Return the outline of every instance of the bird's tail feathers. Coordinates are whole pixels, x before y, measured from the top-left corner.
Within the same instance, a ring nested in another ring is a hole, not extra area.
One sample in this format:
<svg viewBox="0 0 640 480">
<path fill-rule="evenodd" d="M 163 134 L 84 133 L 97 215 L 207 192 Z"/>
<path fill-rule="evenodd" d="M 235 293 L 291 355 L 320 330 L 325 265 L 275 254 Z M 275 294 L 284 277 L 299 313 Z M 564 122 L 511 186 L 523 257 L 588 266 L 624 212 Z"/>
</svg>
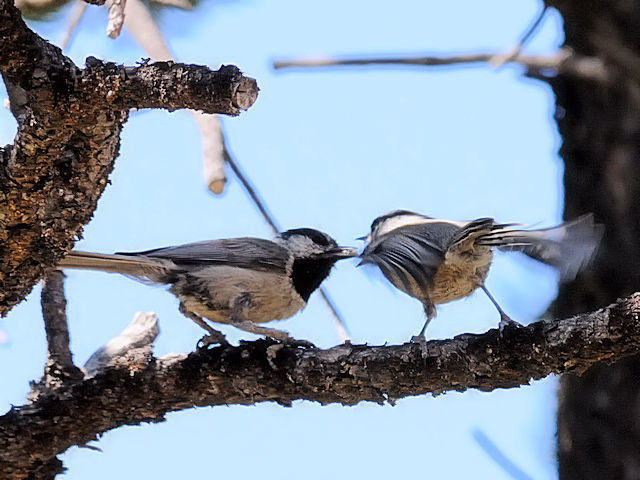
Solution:
<svg viewBox="0 0 640 480">
<path fill-rule="evenodd" d="M 135 256 L 115 254 L 102 254 L 78 251 L 72 251 L 59 263 L 58 267 L 74 269 L 93 270 L 116 273 L 152 281 L 156 281 L 157 276 L 167 270 L 162 261 L 141 256 Z"/>
<path fill-rule="evenodd" d="M 588 214 L 555 227 L 535 230 L 517 230 L 507 228 L 493 231 L 478 240 L 478 244 L 495 247 L 505 251 L 519 251 L 534 259 L 557 268 L 565 281 L 573 279 L 579 271 L 586 267 L 594 257 L 603 234 L 603 226 L 594 223 L 592 214 Z"/>
</svg>

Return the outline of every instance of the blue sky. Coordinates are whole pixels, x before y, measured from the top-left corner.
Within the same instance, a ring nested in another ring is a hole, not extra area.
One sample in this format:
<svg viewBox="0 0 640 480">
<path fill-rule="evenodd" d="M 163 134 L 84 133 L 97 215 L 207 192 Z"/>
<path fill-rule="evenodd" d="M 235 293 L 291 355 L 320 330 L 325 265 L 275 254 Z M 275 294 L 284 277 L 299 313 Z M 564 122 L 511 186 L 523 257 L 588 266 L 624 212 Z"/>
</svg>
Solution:
<svg viewBox="0 0 640 480">
<path fill-rule="evenodd" d="M 168 41 L 179 60 L 209 65 L 234 64 L 258 81 L 261 91 L 257 103 L 240 117 L 223 119 L 230 147 L 284 228 L 311 226 L 332 234 L 341 244 L 362 246 L 353 239 L 366 233 L 374 217 L 401 207 L 434 216 L 462 220 L 483 216 L 544 226 L 559 222 L 562 209 L 562 165 L 557 156 L 559 140 L 553 119 L 553 98 L 548 86 L 523 78 L 521 68 L 509 66 L 496 70 L 489 67 L 356 69 L 274 72 L 269 65 L 274 58 L 346 55 L 451 53 L 505 50 L 513 45 L 541 8 L 536 1 L 370 2 L 254 1 L 206 4 L 193 12 L 166 11 L 158 18 Z M 485 393 L 473 391 L 402 399 L 395 407 L 363 404 L 354 407 L 326 406 L 297 401 L 291 409 L 269 404 L 246 407 L 206 408 L 170 414 L 163 424 L 119 428 L 97 442 L 103 453 L 75 448 L 63 456 L 69 479 L 154 478 L 209 476 L 268 479 L 430 476 L 452 478 L 509 478 L 473 441 L 473 431 L 480 428 L 520 468 L 536 479 L 555 478 L 555 377 L 522 388 Z M 206 239 L 239 236 L 271 237 L 269 231 L 233 176 L 223 197 L 209 195 L 202 180 L 198 131 L 187 112 L 144 111 L 133 114 L 124 128 L 120 158 L 106 190 L 78 248 L 103 252 L 144 249 Z M 161 320 L 156 355 L 191 351 L 204 332 L 177 312 L 177 302 L 170 294 L 116 275 L 70 271 L 67 282 L 68 310 L 74 357 L 78 364 L 127 325 L 136 311 L 155 311 Z M 356 261 L 341 261 L 325 284 L 347 321 L 354 343 L 401 344 L 418 332 L 424 320 L 420 303 L 388 286 L 378 274 L 355 268 Z M 38 288 L 0 323 L 8 339 L 0 348 L 0 409 L 24 403 L 29 380 L 39 377 L 46 357 Z M 536 320 L 556 294 L 554 271 L 518 255 L 497 255 L 487 285 L 509 315 L 524 323 Z M 68 54 L 81 66 L 88 55 L 129 64 L 146 56 L 125 33 L 115 41 L 105 37 L 106 12 L 98 7 L 89 7 Z M 500 317 L 483 293 L 440 307 L 428 331 L 429 338 L 448 338 L 461 332 L 481 332 L 496 326 Z M 268 324 L 327 348 L 338 341 L 325 305 L 314 295 L 306 309 L 288 321 Z M 527 50 L 539 53 L 552 52 L 562 40 L 560 18 L 552 11 Z M 66 16 L 31 25 L 51 42 L 61 38 Z M 9 111 L 0 112 L 0 141 L 10 143 L 16 131 Z M 226 329 L 232 339 L 251 337 Z"/>
</svg>

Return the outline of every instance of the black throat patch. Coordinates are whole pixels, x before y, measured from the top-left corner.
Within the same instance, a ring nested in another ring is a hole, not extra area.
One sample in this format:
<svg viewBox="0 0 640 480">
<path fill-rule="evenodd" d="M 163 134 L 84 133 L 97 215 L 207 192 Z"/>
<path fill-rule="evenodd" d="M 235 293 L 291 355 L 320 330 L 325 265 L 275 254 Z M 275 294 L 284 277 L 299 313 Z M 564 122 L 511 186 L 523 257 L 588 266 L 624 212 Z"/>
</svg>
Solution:
<svg viewBox="0 0 640 480">
<path fill-rule="evenodd" d="M 333 258 L 299 258 L 294 260 L 292 270 L 292 281 L 295 289 L 305 302 L 308 300 L 312 292 L 319 287 L 322 282 L 329 274 L 331 269 L 337 260 Z"/>
</svg>

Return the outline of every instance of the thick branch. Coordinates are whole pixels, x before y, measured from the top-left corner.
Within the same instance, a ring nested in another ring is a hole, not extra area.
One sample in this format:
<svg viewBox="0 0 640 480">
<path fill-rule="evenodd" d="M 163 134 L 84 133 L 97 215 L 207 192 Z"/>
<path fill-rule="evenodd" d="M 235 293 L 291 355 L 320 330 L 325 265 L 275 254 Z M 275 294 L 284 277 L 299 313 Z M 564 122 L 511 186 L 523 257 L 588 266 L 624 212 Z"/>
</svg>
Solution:
<svg viewBox="0 0 640 480">
<path fill-rule="evenodd" d="M 250 107 L 256 100 L 258 93 L 257 83 L 254 79 L 243 76 L 238 68 L 230 65 L 221 67 L 218 71 L 213 71 L 204 66 L 190 65 L 168 61 L 151 62 L 147 61 L 136 67 L 127 67 L 101 61 L 90 56 L 86 61 L 87 69 L 82 72 L 81 89 L 84 95 L 95 96 L 95 91 L 100 90 L 107 105 L 120 110 L 126 110 L 136 108 L 164 108 L 170 111 L 186 108 L 211 113 L 236 115 Z"/>
<path fill-rule="evenodd" d="M 83 226 L 90 220 L 118 154 L 121 129 L 131 108 L 187 108 L 234 115 L 249 107 L 258 95 L 255 80 L 243 77 L 236 67 L 225 66 L 215 73 L 205 67 L 163 62 L 126 68 L 89 57 L 86 69 L 81 70 L 56 47 L 51 45 L 28 29 L 11 1 L 0 0 L 0 70 L 7 85 L 13 112 L 18 121 L 18 133 L 13 145 L 0 149 L 0 315 L 4 315 L 27 294 L 48 268 L 53 267 L 81 234 Z"/>
<path fill-rule="evenodd" d="M 167 412 L 199 406 L 239 404 L 246 405 L 268 401 L 288 406 L 295 400 L 304 399 L 318 402 L 351 405 L 364 401 L 393 403 L 397 398 L 428 393 L 436 395 L 450 390 L 461 391 L 471 388 L 487 391 L 524 385 L 553 373 L 582 372 L 599 361 L 612 362 L 640 351 L 640 292 L 605 309 L 560 321 L 540 322 L 521 328 L 507 327 L 502 334 L 495 329 L 481 335 L 464 334 L 447 341 L 432 341 L 423 346 L 416 344 L 376 347 L 345 344 L 328 350 L 298 349 L 264 341 L 243 344 L 239 347 L 223 347 L 170 358 L 136 362 L 108 369 L 80 383 L 67 385 L 40 397 L 35 403 L 12 410 L 0 419 L 0 471 L 4 478 L 17 478 L 44 464 L 53 464 L 53 458 L 75 444 L 85 444 L 107 430 L 126 424 L 162 421 Z"/>
</svg>

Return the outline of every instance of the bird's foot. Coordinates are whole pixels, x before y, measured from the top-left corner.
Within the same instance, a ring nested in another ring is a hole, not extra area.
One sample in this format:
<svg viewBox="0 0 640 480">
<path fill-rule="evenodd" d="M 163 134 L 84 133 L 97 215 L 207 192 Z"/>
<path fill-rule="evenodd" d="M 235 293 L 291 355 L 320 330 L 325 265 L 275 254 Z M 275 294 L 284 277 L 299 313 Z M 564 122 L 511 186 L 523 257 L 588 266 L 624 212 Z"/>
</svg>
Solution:
<svg viewBox="0 0 640 480">
<path fill-rule="evenodd" d="M 426 345 L 427 342 L 424 334 L 422 333 L 419 334 L 411 337 L 410 342 L 412 343 L 416 343 L 422 345 Z"/>
<path fill-rule="evenodd" d="M 212 332 L 207 335 L 203 336 L 196 344 L 197 349 L 205 349 L 211 345 L 218 344 L 222 346 L 230 344 L 226 339 L 225 335 L 220 332 L 213 333 Z"/>
<path fill-rule="evenodd" d="M 312 349 L 318 348 L 312 342 L 305 340 L 300 340 L 290 337 L 288 338 L 290 339 L 283 343 L 285 343 L 290 346 L 301 348 L 314 348 Z"/>
<path fill-rule="evenodd" d="M 499 325 L 499 331 L 501 336 L 506 327 L 507 328 L 519 328 L 524 326 L 520 323 L 514 320 L 507 315 L 502 313 Z"/>
<path fill-rule="evenodd" d="M 429 350 L 427 341 L 423 331 L 419 335 L 413 336 L 412 336 L 410 342 L 419 345 L 421 352 L 422 359 L 423 358 L 427 358 L 429 355 Z"/>
<path fill-rule="evenodd" d="M 266 337 L 279 341 L 280 343 L 288 345 L 293 347 L 310 348 L 317 348 L 313 343 L 306 340 L 300 340 L 296 339 L 291 336 L 286 332 L 280 330 L 272 329 L 268 329 L 271 331 L 268 333 L 264 333 Z"/>
</svg>

